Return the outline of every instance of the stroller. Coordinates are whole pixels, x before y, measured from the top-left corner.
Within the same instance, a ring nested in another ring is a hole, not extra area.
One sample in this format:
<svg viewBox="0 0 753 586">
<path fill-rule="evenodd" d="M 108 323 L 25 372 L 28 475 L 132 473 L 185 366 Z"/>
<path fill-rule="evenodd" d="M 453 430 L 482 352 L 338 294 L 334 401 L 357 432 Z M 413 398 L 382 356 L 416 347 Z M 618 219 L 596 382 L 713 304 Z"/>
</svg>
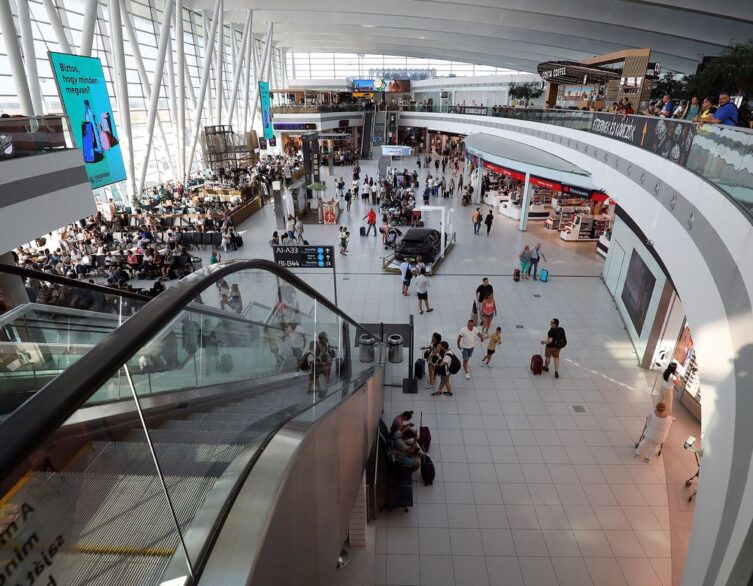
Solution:
<svg viewBox="0 0 753 586">
<path fill-rule="evenodd" d="M 394 227 L 390 227 L 387 233 L 387 236 L 385 242 L 385 249 L 394 249 L 398 236 L 402 234 L 400 230 Z"/>
</svg>

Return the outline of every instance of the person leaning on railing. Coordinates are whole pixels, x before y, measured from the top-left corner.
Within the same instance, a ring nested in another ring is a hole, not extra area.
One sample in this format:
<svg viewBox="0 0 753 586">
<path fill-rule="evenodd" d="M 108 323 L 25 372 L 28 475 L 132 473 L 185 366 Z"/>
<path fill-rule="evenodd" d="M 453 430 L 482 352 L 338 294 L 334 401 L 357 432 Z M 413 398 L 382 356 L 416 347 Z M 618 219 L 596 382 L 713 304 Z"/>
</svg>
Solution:
<svg viewBox="0 0 753 586">
<path fill-rule="evenodd" d="M 725 90 L 719 93 L 719 105 L 717 108 L 715 113 L 703 122 L 711 124 L 717 124 L 731 126 L 738 126 L 739 112 L 737 107 L 730 99 L 730 95 L 728 91 Z"/>
<path fill-rule="evenodd" d="M 699 115 L 692 119 L 693 122 L 700 123 L 706 122 L 713 118 L 717 110 L 714 99 L 713 97 L 706 97 L 703 101 Z"/>
</svg>

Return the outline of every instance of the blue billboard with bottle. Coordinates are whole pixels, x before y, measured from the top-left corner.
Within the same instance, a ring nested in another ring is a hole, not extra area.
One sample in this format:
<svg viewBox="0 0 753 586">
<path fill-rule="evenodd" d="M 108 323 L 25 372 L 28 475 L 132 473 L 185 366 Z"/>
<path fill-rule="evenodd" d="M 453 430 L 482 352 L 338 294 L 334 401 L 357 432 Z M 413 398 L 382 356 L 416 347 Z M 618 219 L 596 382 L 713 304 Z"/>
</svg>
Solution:
<svg viewBox="0 0 753 586">
<path fill-rule="evenodd" d="M 269 83 L 265 81 L 259 81 L 259 90 L 261 109 L 263 132 L 264 138 L 268 140 L 273 138 L 274 136 L 272 121 L 272 113 Z"/>
<path fill-rule="evenodd" d="M 102 65 L 98 58 L 87 57 L 53 52 L 49 52 L 49 57 L 63 107 L 69 119 L 74 142 L 82 152 L 88 177 L 93 189 L 126 180 L 126 172 Z"/>
</svg>

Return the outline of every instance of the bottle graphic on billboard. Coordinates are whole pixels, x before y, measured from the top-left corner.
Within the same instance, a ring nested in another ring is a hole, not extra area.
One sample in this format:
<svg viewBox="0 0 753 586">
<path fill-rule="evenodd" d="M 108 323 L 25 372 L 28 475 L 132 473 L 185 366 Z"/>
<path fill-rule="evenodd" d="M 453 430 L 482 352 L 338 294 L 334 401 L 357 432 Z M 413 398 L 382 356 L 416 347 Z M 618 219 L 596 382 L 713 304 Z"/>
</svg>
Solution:
<svg viewBox="0 0 753 586">
<path fill-rule="evenodd" d="M 86 122 L 91 124 L 94 136 L 94 153 L 101 155 L 103 151 L 98 131 L 98 125 L 95 114 L 92 110 L 88 99 L 84 99 L 84 118 Z"/>
</svg>

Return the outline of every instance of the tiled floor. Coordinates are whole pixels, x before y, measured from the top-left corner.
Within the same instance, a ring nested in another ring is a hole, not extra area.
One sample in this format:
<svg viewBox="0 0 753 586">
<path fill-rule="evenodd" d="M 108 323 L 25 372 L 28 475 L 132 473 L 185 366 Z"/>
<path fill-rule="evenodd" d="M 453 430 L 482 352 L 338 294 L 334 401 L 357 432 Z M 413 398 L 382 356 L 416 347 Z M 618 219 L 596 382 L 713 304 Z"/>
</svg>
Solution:
<svg viewBox="0 0 753 586">
<path fill-rule="evenodd" d="M 386 392 L 385 419 L 407 408 L 422 414 L 434 438 L 429 452 L 436 466 L 436 483 L 425 488 L 416 475 L 413 509 L 382 514 L 376 522 L 374 585 L 470 585 L 647 586 L 672 584 L 669 514 L 663 458 L 646 465 L 631 456 L 650 406 L 650 382 L 636 364 L 635 354 L 613 300 L 599 277 L 604 263 L 592 244 L 565 243 L 534 224 L 523 234 L 512 221 L 497 215 L 491 236 L 473 236 L 469 218 L 472 208 L 458 208 L 457 198 L 444 203 L 454 207 L 458 244 L 430 282 L 430 301 L 437 311 L 418 316 L 415 297 L 401 297 L 399 277 L 381 272 L 381 239 L 358 237 L 358 227 L 368 208 L 359 202 L 343 220 L 352 230 L 351 255 L 337 257 L 339 305 L 358 321 L 406 322 L 415 313 L 417 345 L 424 345 L 435 330 L 453 343 L 469 315 L 473 294 L 483 275 L 490 276 L 500 312 L 493 325 L 503 327 L 504 340 L 489 369 L 480 367 L 481 347 L 473 357 L 471 381 L 455 375 L 455 397 L 432 398 L 421 380 L 418 395 L 404 395 L 398 387 Z M 562 353 L 561 378 L 532 376 L 528 364 L 552 317 L 558 317 L 568 334 L 568 346 Z M 547 284 L 531 281 L 513 282 L 510 276 L 522 244 L 542 241 L 553 279 Z M 268 206 L 243 225 L 245 248 L 226 257 L 272 256 L 266 244 L 275 225 L 272 210 Z M 336 227 L 306 226 L 306 238 L 313 243 L 335 243 Z M 325 293 L 333 290 L 331 273 L 311 273 L 303 276 Z M 400 381 L 408 364 L 390 367 L 387 380 Z M 363 164 L 367 174 L 374 163 Z"/>
</svg>

